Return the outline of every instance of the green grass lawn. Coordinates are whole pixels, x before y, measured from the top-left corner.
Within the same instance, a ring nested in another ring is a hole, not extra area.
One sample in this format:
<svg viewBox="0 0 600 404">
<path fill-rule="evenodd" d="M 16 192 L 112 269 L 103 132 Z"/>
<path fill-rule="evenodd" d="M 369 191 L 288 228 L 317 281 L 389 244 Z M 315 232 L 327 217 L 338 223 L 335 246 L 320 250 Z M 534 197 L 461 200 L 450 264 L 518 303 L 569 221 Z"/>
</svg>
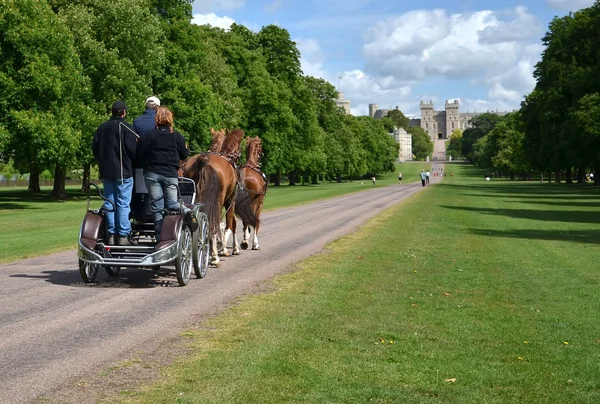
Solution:
<svg viewBox="0 0 600 404">
<path fill-rule="evenodd" d="M 86 210 L 86 195 L 77 191 L 78 187 L 68 188 L 69 199 L 65 201 L 52 200 L 49 196 L 51 188 L 42 188 L 42 194 L 31 196 L 22 188 L 0 188 L 0 223 L 2 227 L 0 234 L 0 262 L 6 262 L 29 257 L 42 255 L 52 252 L 76 248 L 80 225 Z M 317 185 L 269 187 L 263 210 L 267 210 L 309 202 L 363 190 L 373 186 L 370 180 L 359 181 L 355 180 L 341 183 L 323 182 Z M 377 178 L 375 187 L 384 186 L 396 183 L 398 171 L 402 171 L 404 176 L 403 182 L 413 182 L 418 180 L 418 173 L 422 169 L 431 167 L 431 163 L 405 163 L 397 165 L 396 172 L 382 175 Z M 97 196 L 93 201 L 92 208 L 99 208 L 101 204 Z"/>
<path fill-rule="evenodd" d="M 600 273 L 596 265 L 600 260 L 600 193 L 592 187 L 510 182 L 496 179 L 486 183 L 478 170 L 453 165 L 455 176 L 435 185 L 373 219 L 358 232 L 333 243 L 322 253 L 298 265 L 299 271 L 275 279 L 271 293 L 250 296 L 217 317 L 205 321 L 198 330 L 186 332 L 194 355 L 163 370 L 163 380 L 138 392 L 122 392 L 125 402 L 162 403 L 271 403 L 294 402 L 329 403 L 373 402 L 387 403 L 600 403 L 600 329 L 597 316 L 600 311 Z"/>
</svg>

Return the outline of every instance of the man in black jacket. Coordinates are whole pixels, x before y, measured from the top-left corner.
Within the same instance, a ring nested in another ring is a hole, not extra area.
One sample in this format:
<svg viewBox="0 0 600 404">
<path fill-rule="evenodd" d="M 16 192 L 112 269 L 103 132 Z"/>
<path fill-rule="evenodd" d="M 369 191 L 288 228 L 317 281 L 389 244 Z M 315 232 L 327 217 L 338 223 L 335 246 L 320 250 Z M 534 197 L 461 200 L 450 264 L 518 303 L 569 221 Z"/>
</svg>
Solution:
<svg viewBox="0 0 600 404">
<path fill-rule="evenodd" d="M 115 244 L 115 236 L 117 245 L 130 245 L 131 243 L 128 237 L 131 230 L 131 224 L 129 220 L 130 205 L 132 196 L 133 176 L 133 162 L 135 158 L 137 135 L 134 128 L 124 120 L 127 109 L 126 104 L 119 100 L 112 105 L 112 117 L 97 128 L 92 144 L 92 150 L 99 166 L 100 178 L 103 182 L 104 193 L 106 198 L 113 201 L 116 211 L 106 213 L 109 237 L 108 244 Z M 112 210 L 112 205 L 106 202 L 104 207 L 108 210 Z"/>
</svg>

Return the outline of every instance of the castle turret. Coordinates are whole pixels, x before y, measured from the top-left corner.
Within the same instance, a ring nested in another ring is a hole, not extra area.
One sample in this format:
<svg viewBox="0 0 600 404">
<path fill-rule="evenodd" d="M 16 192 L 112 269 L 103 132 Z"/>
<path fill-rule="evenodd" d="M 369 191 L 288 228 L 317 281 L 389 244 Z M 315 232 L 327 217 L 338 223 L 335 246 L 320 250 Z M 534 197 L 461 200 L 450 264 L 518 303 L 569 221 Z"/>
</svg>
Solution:
<svg viewBox="0 0 600 404">
<path fill-rule="evenodd" d="M 434 125 L 434 108 L 433 101 L 425 102 L 421 100 L 420 105 L 421 121 L 420 119 L 421 126 L 427 133 L 433 140 L 432 132 L 433 133 L 435 132 Z"/>
<path fill-rule="evenodd" d="M 459 103 L 456 99 L 451 102 L 446 101 L 445 105 L 446 115 L 446 125 L 444 137 L 446 139 L 450 138 L 451 134 L 455 129 L 460 128 L 460 118 Z"/>
<path fill-rule="evenodd" d="M 375 117 L 375 114 L 378 109 L 378 105 L 376 104 L 369 104 L 368 109 L 369 107 L 369 116 L 373 118 Z"/>
</svg>

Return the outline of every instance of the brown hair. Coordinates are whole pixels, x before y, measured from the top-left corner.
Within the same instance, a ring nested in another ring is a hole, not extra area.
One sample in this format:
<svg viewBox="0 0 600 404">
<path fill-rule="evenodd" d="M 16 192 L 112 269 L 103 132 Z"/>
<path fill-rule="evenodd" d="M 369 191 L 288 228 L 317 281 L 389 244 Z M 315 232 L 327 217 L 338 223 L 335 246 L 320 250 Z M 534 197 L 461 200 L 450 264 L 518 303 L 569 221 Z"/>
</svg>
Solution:
<svg viewBox="0 0 600 404">
<path fill-rule="evenodd" d="M 170 133 L 173 133 L 173 116 L 172 112 L 166 107 L 162 106 L 158 108 L 155 119 L 157 127 L 161 125 L 168 125 L 170 128 Z"/>
</svg>

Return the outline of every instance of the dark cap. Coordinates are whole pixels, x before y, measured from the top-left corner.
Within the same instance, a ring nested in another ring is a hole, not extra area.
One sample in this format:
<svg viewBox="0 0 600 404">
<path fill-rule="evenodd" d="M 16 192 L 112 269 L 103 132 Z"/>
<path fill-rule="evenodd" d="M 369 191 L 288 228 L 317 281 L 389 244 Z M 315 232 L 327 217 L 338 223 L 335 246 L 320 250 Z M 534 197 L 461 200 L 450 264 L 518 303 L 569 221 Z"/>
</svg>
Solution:
<svg viewBox="0 0 600 404">
<path fill-rule="evenodd" d="M 121 101 L 122 100 L 117 100 L 112 106 L 112 114 L 115 115 L 120 115 L 122 112 L 127 110 L 127 106 L 126 106 L 125 102 Z"/>
</svg>

